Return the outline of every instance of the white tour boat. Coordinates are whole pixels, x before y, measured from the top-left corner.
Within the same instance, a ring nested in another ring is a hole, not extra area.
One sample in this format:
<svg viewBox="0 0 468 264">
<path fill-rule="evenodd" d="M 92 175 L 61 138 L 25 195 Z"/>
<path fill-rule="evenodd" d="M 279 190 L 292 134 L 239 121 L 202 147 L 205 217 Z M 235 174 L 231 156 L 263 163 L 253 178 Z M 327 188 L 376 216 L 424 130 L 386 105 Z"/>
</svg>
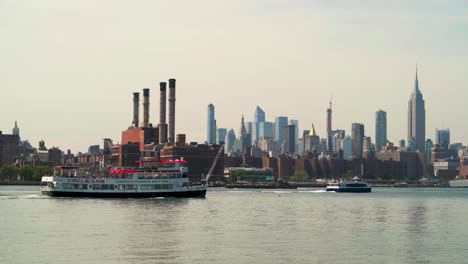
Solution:
<svg viewBox="0 0 468 264">
<path fill-rule="evenodd" d="M 340 183 L 328 185 L 326 188 L 326 191 L 343 192 L 349 192 L 362 193 L 371 192 L 371 187 L 367 182 L 361 181 L 358 177 L 354 177 L 352 181 L 341 181 Z"/>
<path fill-rule="evenodd" d="M 43 195 L 54 197 L 83 197 L 106 198 L 138 198 L 161 197 L 205 197 L 207 189 L 207 185 L 193 185 L 189 182 L 187 161 L 183 160 L 167 160 L 161 162 L 161 167 L 157 170 L 152 170 L 141 168 L 128 170 L 124 169 L 110 170 L 110 177 L 87 177 L 78 175 L 78 167 L 70 166 L 59 166 L 55 167 L 54 176 L 43 176 L 41 180 L 41 191 Z"/>
</svg>

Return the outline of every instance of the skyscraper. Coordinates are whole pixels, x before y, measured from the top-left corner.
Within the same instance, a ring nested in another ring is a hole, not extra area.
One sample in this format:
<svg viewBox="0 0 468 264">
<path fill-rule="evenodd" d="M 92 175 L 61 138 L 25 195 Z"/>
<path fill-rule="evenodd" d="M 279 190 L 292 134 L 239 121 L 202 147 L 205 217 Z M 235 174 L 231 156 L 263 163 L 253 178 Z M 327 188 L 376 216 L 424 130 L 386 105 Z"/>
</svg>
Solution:
<svg viewBox="0 0 468 264">
<path fill-rule="evenodd" d="M 258 140 L 260 137 L 260 124 L 265 122 L 265 113 L 258 105 L 255 110 L 254 117 L 254 121 L 251 126 L 252 126 L 252 132 L 251 130 L 252 140 L 252 144 L 256 144 Z"/>
<path fill-rule="evenodd" d="M 332 128 L 332 103 L 330 99 L 330 105 L 328 109 L 327 110 L 327 147 L 329 152 L 332 152 L 332 134 L 331 136 Z"/>
<path fill-rule="evenodd" d="M 295 139 L 294 141 L 296 151 L 298 147 L 299 133 L 298 120 L 294 120 L 292 119 L 290 120 L 289 121 L 289 125 L 294 125 L 295 127 Z"/>
<path fill-rule="evenodd" d="M 283 127 L 287 126 L 288 124 L 288 117 L 281 116 L 275 118 L 275 139 L 279 147 L 280 146 L 282 145 L 284 140 L 283 135 Z"/>
<path fill-rule="evenodd" d="M 448 149 L 450 144 L 450 130 L 448 129 L 436 129 L 436 144 L 439 144 L 439 147 L 443 149 Z"/>
<path fill-rule="evenodd" d="M 431 139 L 427 139 L 426 141 L 425 148 L 425 158 L 427 162 L 432 163 L 431 158 L 431 154 L 433 146 L 433 143 Z"/>
<path fill-rule="evenodd" d="M 408 142 L 414 139 L 416 149 L 419 149 L 420 151 L 424 151 L 425 145 L 425 103 L 422 95 L 419 89 L 417 69 L 416 68 L 415 88 L 412 94 L 408 103 Z"/>
<path fill-rule="evenodd" d="M 216 142 L 216 134 L 215 113 L 215 109 L 213 104 L 209 104 L 208 107 L 207 135 L 207 140 L 208 144 L 215 144 Z"/>
<path fill-rule="evenodd" d="M 216 143 L 219 144 L 222 142 L 225 142 L 225 138 L 227 133 L 227 129 L 223 128 L 218 128 L 217 131 L 216 136 L 217 140 L 216 138 Z"/>
<path fill-rule="evenodd" d="M 288 125 L 284 127 L 283 128 L 284 142 L 282 146 L 283 149 L 282 150 L 283 153 L 295 153 L 296 145 L 295 143 L 296 127 L 295 125 Z"/>
<path fill-rule="evenodd" d="M 376 117 L 375 126 L 375 142 L 376 148 L 379 152 L 382 148 L 382 147 L 386 145 L 387 139 L 387 121 L 386 112 L 381 110 L 379 110 L 378 112 L 377 110 L 375 117 Z"/>
<path fill-rule="evenodd" d="M 254 114 L 255 118 L 254 117 L 254 122 L 265 122 L 265 112 L 258 106 L 257 106 Z"/>
<path fill-rule="evenodd" d="M 228 154 L 231 152 L 232 152 L 234 144 L 236 140 L 236 136 L 234 130 L 232 129 L 230 129 L 227 133 L 225 137 L 225 153 Z"/>
<path fill-rule="evenodd" d="M 352 136 L 351 134 L 352 140 L 352 155 L 355 157 L 362 157 L 363 155 L 363 149 L 364 129 L 364 125 L 359 123 L 353 123 L 352 126 Z"/>
</svg>

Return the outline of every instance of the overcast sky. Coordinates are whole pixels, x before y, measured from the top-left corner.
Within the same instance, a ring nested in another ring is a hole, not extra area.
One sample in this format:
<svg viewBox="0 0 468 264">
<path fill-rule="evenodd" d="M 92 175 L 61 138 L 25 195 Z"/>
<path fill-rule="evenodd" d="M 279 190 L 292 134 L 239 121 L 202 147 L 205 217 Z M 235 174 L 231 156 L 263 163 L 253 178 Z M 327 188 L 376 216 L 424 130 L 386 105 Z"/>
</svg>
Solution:
<svg viewBox="0 0 468 264">
<path fill-rule="evenodd" d="M 109 137 L 119 143 L 121 139 L 121 131 L 126 129 L 132 122 L 132 93 L 151 87 L 150 123 L 157 124 L 159 115 L 159 82 L 177 78 L 176 107 L 176 133 L 186 133 L 188 141 L 206 141 L 207 104 L 214 103 L 218 127 L 232 128 L 238 133 L 242 114 L 251 122 L 257 104 L 265 110 L 267 120 L 273 121 L 276 116 L 283 115 L 299 120 L 300 130 L 308 129 L 313 122 L 320 136 L 325 138 L 326 112 L 330 97 L 333 96 L 333 128 L 342 128 L 350 135 L 352 122 L 364 122 L 367 136 L 375 137 L 375 112 L 380 109 L 387 111 L 389 141 L 406 140 L 408 99 L 414 88 L 415 66 L 419 69 L 420 88 L 426 103 L 426 136 L 434 140 L 435 128 L 450 128 L 452 141 L 468 143 L 467 101 L 468 95 L 468 5 L 466 1 L 444 0 L 405 1 L 272 0 L 126 1 L 0 0 L 0 130 L 9 135 L 16 119 L 20 128 L 22 139 L 28 139 L 35 147 L 42 138 L 48 147 L 57 146 L 64 150 L 86 151 L 89 145 L 102 144 L 102 138 Z"/>
</svg>

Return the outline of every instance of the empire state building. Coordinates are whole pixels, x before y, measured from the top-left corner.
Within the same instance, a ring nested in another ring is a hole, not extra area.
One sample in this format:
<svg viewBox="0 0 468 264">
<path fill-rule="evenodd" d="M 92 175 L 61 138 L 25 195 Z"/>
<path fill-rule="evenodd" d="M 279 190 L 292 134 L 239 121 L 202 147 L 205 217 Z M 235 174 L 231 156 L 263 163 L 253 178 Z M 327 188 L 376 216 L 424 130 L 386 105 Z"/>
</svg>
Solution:
<svg viewBox="0 0 468 264">
<path fill-rule="evenodd" d="M 408 145 L 411 146 L 410 142 L 413 142 L 415 144 L 415 148 L 423 152 L 425 147 L 425 103 L 422 95 L 419 89 L 417 69 L 416 70 L 415 87 L 413 92 L 408 103 Z"/>
</svg>

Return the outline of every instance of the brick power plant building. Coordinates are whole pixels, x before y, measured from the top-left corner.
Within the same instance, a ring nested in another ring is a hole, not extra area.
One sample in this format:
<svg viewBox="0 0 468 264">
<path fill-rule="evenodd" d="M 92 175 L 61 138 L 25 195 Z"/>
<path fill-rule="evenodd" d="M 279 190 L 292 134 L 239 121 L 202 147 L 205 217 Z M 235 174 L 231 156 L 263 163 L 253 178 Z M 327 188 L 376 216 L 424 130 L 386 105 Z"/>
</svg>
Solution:
<svg viewBox="0 0 468 264">
<path fill-rule="evenodd" d="M 209 169 L 213 163 L 221 145 L 212 145 L 192 143 L 187 144 L 185 134 L 175 134 L 175 112 L 176 108 L 175 101 L 176 79 L 169 79 L 168 86 L 169 94 L 167 99 L 169 111 L 168 116 L 168 123 L 166 123 L 166 94 L 167 82 L 160 82 L 159 118 L 159 122 L 156 127 L 150 121 L 150 89 L 147 88 L 143 89 L 143 120 L 140 124 L 140 93 L 133 93 L 133 118 L 132 125 L 126 130 L 122 132 L 121 144 L 113 146 L 109 165 L 117 167 L 134 167 L 139 165 L 150 166 L 160 159 L 166 160 L 183 158 L 188 161 L 189 167 L 189 175 L 191 178 L 198 179 L 207 174 Z M 222 158 L 218 160 L 212 173 L 214 177 L 223 175 L 224 162 Z"/>
</svg>

